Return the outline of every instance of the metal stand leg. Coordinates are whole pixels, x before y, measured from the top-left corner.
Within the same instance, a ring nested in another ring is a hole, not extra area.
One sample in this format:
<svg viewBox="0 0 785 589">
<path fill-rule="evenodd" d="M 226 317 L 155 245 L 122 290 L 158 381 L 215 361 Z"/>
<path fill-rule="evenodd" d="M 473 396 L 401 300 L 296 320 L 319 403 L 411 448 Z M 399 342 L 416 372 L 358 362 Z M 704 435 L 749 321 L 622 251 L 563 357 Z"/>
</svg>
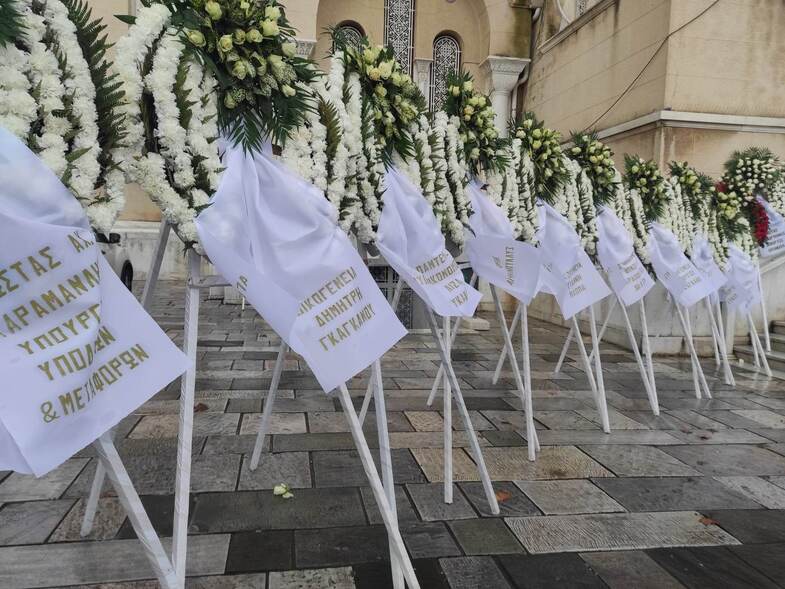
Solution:
<svg viewBox="0 0 785 589">
<path fill-rule="evenodd" d="M 259 429 L 255 443 L 249 468 L 252 471 L 256 470 L 259 464 L 261 453 L 265 449 L 266 436 L 269 430 L 271 417 L 273 412 L 273 408 L 279 385 L 283 369 L 285 358 L 288 348 L 286 343 L 282 341 L 277 355 L 270 387 L 265 402 Z"/>
<path fill-rule="evenodd" d="M 501 328 L 507 354 L 511 360 L 512 367 L 522 406 L 525 411 L 529 460 L 534 461 L 536 458 L 536 435 L 531 407 L 532 407 L 531 392 L 526 386 L 519 369 L 512 342 L 506 323 L 500 299 L 496 287 L 491 285 L 491 291 L 496 309 Z"/>
<path fill-rule="evenodd" d="M 456 405 L 463 420 L 470 442 L 471 449 L 480 474 L 486 496 L 493 514 L 499 514 L 499 507 L 476 433 L 463 399 L 458 380 L 439 334 L 436 319 L 432 311 L 429 307 L 427 314 L 429 325 L 440 355 L 452 385 Z"/>
<path fill-rule="evenodd" d="M 159 582 L 164 589 L 174 589 L 184 584 L 184 576 L 179 581 L 171 563 L 153 527 L 112 441 L 109 434 L 105 434 L 93 443 L 103 468 L 114 486 L 118 497 L 125 510 Z"/>
<path fill-rule="evenodd" d="M 410 589 L 419 589 L 420 587 L 415 574 L 398 527 L 398 523 L 394 515 L 384 487 L 380 479 L 361 427 L 353 406 L 348 390 L 344 384 L 339 389 L 339 396 L 357 449 L 372 491 L 391 540 L 391 546 L 398 555 L 405 580 Z M 377 406 L 377 413 L 381 412 Z"/>
</svg>

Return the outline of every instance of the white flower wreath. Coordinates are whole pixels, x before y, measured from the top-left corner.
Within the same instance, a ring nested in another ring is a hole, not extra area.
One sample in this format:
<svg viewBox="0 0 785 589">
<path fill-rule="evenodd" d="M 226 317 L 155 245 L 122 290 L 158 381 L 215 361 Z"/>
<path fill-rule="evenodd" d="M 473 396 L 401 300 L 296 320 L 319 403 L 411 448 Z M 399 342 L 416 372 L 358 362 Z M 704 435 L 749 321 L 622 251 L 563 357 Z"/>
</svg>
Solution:
<svg viewBox="0 0 785 589">
<path fill-rule="evenodd" d="M 90 39 L 100 25 L 89 21 L 90 14 L 78 0 L 65 3 L 60 0 L 16 0 L 22 17 L 23 31 L 14 42 L 0 49 L 0 124 L 22 139 L 63 182 L 81 203 L 93 227 L 100 232 L 108 232 L 125 204 L 125 175 L 119 164 L 121 160 L 118 148 L 107 148 L 111 153 L 102 153 L 97 105 L 97 89 L 91 71 L 85 52 L 105 47 L 105 41 Z M 102 130 L 122 135 L 121 128 Z M 101 163 L 101 155 L 112 164 Z M 115 124 L 117 119 L 110 116 L 111 122 L 105 124 Z"/>
<path fill-rule="evenodd" d="M 217 106 L 216 79 L 186 49 L 183 41 L 176 30 L 168 27 L 171 14 L 164 5 L 154 4 L 141 8 L 127 35 L 118 42 L 116 67 L 125 86 L 127 101 L 125 112 L 129 126 L 126 157 L 129 174 L 161 209 L 164 218 L 188 246 L 194 246 L 200 251 L 194 220 L 199 211 L 207 205 L 211 194 L 217 189 L 222 169 L 218 150 Z M 157 124 L 150 137 L 146 132 L 142 103 L 146 91 L 152 97 L 155 110 L 154 120 Z M 142 70 L 151 57 L 152 67 L 145 75 Z"/>
</svg>

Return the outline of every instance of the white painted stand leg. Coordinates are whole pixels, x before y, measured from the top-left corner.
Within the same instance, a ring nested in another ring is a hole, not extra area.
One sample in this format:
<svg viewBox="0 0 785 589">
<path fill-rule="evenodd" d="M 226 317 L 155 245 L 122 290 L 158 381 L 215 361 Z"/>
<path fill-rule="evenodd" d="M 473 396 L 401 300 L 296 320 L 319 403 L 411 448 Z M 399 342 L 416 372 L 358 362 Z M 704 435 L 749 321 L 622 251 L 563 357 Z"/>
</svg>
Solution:
<svg viewBox="0 0 785 589">
<path fill-rule="evenodd" d="M 644 298 L 639 299 L 639 307 L 642 330 L 642 343 L 644 350 L 644 354 L 646 358 L 647 370 L 650 384 L 656 400 L 657 396 L 657 391 L 654 373 L 653 358 L 649 336 L 648 324 L 645 307 Z M 657 402 L 658 411 L 654 414 L 659 415 L 659 407 Z"/>
<path fill-rule="evenodd" d="M 716 328 L 716 324 L 713 319 L 713 315 L 711 311 L 711 307 L 710 296 L 705 298 L 704 303 L 709 313 L 710 322 L 710 326 L 712 334 L 712 343 L 715 360 L 715 368 L 720 368 L 723 364 L 723 359 L 721 355 L 720 347 L 718 342 L 719 334 Z"/>
<path fill-rule="evenodd" d="M 764 295 L 762 279 L 762 273 L 758 270 L 758 284 L 761 297 L 760 303 L 763 323 L 763 332 L 765 345 L 765 349 L 768 353 L 772 351 L 770 336 L 770 327 L 768 317 L 766 303 Z"/>
<path fill-rule="evenodd" d="M 474 427 L 463 399 L 458 380 L 446 351 L 444 343 L 440 337 L 436 319 L 432 310 L 428 307 L 427 314 L 430 328 L 438 349 L 442 362 L 445 366 L 446 372 L 451 383 L 456 406 L 463 420 L 466 431 L 469 438 L 474 460 L 477 465 L 486 496 L 493 514 L 499 514 L 499 507 Z"/>
<path fill-rule="evenodd" d="M 522 327 L 521 331 L 523 358 L 524 380 L 526 392 L 528 393 L 527 398 L 528 404 L 526 408 L 527 419 L 531 419 L 531 424 L 527 423 L 527 429 L 531 427 L 533 434 L 533 439 L 528 439 L 526 444 L 534 446 L 535 452 L 540 452 L 540 445 L 534 424 L 533 413 L 533 392 L 531 378 L 530 349 L 529 344 L 528 311 L 528 306 L 523 304 L 521 317 Z"/>
<path fill-rule="evenodd" d="M 724 369 L 725 383 L 735 387 L 735 380 L 731 366 L 727 347 L 727 343 L 724 325 L 724 321 L 719 297 L 715 297 L 714 301 L 710 306 L 710 313 L 713 321 L 715 321 L 721 345 L 721 349 L 724 359 Z"/>
<path fill-rule="evenodd" d="M 768 362 L 767 356 L 760 339 L 751 314 L 748 314 L 747 316 L 750 333 L 750 336 L 753 348 L 757 350 L 760 357 L 761 365 L 765 373 L 768 377 L 772 377 L 772 372 Z"/>
<path fill-rule="evenodd" d="M 444 381 L 444 366 L 440 364 L 437 374 L 427 401 L 427 406 L 431 406 L 434 401 L 440 385 L 440 383 Z M 462 319 L 462 317 L 458 316 L 452 325 L 451 331 L 450 348 L 454 345 Z M 470 280 L 469 284 L 471 287 L 475 287 L 478 280 L 477 274 L 475 272 Z"/>
<path fill-rule="evenodd" d="M 735 380 L 733 376 L 725 344 L 725 339 L 721 325 L 722 321 L 717 321 L 714 312 L 714 305 L 712 301 L 712 297 L 705 298 L 705 305 L 709 316 L 715 345 L 718 351 L 721 362 L 725 384 L 735 386 Z"/>
<path fill-rule="evenodd" d="M 177 453 L 177 465 L 175 485 L 175 504 L 172 549 L 172 561 L 181 589 L 185 584 L 191 467 L 196 366 L 200 297 L 199 283 L 200 279 L 200 258 L 193 249 L 187 253 L 188 273 L 188 281 L 185 298 L 184 332 L 183 351 L 189 359 L 189 368 L 181 379 L 181 391 L 179 409 L 180 418 Z"/>
<path fill-rule="evenodd" d="M 537 445 L 532 410 L 531 390 L 526 385 L 521 375 L 518 365 L 517 360 L 509 331 L 507 327 L 499 295 L 495 285 L 490 287 L 502 333 L 507 354 L 511 360 L 511 364 L 522 407 L 525 413 L 528 448 L 528 459 L 533 462 L 536 458 L 536 449 Z M 524 362 L 526 362 L 525 351 L 524 349 Z"/>
<path fill-rule="evenodd" d="M 494 385 L 497 384 L 501 374 L 507 354 L 506 346 L 503 346 L 501 350 L 500 355 L 494 374 L 492 382 Z M 520 320 L 521 316 L 521 304 L 517 302 L 516 310 L 509 328 L 510 337 L 512 338 L 516 328 L 517 324 Z"/>
<path fill-rule="evenodd" d="M 277 355 L 270 387 L 266 398 L 258 432 L 249 466 L 251 471 L 257 470 L 262 452 L 266 446 L 266 436 L 269 431 L 271 418 L 273 412 L 273 408 L 279 385 L 283 369 L 286 354 L 288 351 L 288 345 L 282 341 Z"/>
<path fill-rule="evenodd" d="M 357 449 L 372 491 L 383 520 L 391 540 L 391 546 L 398 555 L 404 578 L 410 589 L 419 589 L 420 587 L 415 574 L 398 527 L 398 523 L 393 512 L 384 487 L 378 473 L 348 391 L 345 385 L 341 385 L 338 393 Z M 378 406 L 376 413 L 380 413 Z"/>
<path fill-rule="evenodd" d="M 360 425 L 364 424 L 366 416 L 373 394 L 373 376 L 370 377 L 359 416 Z M 397 282 L 390 302 L 393 312 L 397 312 L 397 307 L 398 307 L 404 284 L 404 281 L 399 278 Z"/>
<path fill-rule="evenodd" d="M 91 533 L 98 507 L 98 503 L 105 480 L 106 474 L 102 461 L 98 461 L 90 492 L 85 505 L 85 510 L 80 532 L 81 537 L 87 537 Z M 105 434 L 111 436 L 110 431 Z"/>
<path fill-rule="evenodd" d="M 168 240 L 171 231 L 171 227 L 166 221 L 161 221 L 158 240 L 147 276 L 141 299 L 142 306 L 149 311 L 149 306 L 152 301 L 157 284 Z"/>
<path fill-rule="evenodd" d="M 601 407 L 603 405 L 595 377 L 583 339 L 578 322 L 577 317 L 573 316 L 572 321 L 574 330 L 577 335 L 576 340 L 578 344 L 581 362 L 592 392 L 598 412 L 602 421 L 604 414 L 607 418 L 607 407 L 604 411 Z M 610 428 L 609 423 L 602 422 L 603 429 L 606 433 L 610 433 Z"/>
<path fill-rule="evenodd" d="M 155 531 L 123 464 L 108 432 L 92 444 L 98 453 L 99 460 L 114 487 L 118 497 L 128 517 L 159 582 L 164 589 L 176 589 L 184 584 L 184 577 L 179 580 L 158 536 Z"/>
<path fill-rule="evenodd" d="M 450 505 L 453 501 L 453 462 L 452 439 L 452 393 L 450 383 L 446 373 L 443 378 L 443 438 L 444 458 L 443 462 L 444 470 L 444 502 Z M 450 334 L 451 318 L 448 316 L 443 318 L 442 340 L 446 353 L 451 362 L 451 341 Z"/>
<path fill-rule="evenodd" d="M 571 328 L 566 339 L 556 366 L 554 370 L 554 374 L 558 374 L 560 372 L 569 350 L 569 347 L 575 335 L 574 329 Z M 604 337 L 606 331 L 612 314 L 617 304 L 617 299 L 614 298 L 603 321 L 598 337 L 598 341 L 601 342 Z M 589 356 L 590 361 L 593 361 L 595 349 L 593 344 L 592 350 Z"/>
<path fill-rule="evenodd" d="M 158 239 L 147 275 L 145 284 L 140 302 L 143 308 L 149 312 L 160 273 L 160 270 L 171 230 L 171 225 L 161 220 Z M 85 507 L 85 511 L 80 533 L 84 538 L 91 533 L 98 505 L 98 501 L 105 481 L 105 472 L 99 462 Z"/>
<path fill-rule="evenodd" d="M 674 303 L 685 335 L 685 339 L 691 358 L 693 373 L 693 377 L 695 382 L 696 392 L 696 397 L 701 399 L 701 387 L 703 390 L 706 398 L 712 398 L 711 393 L 705 378 L 693 341 L 691 327 L 689 320 L 689 316 L 685 314 L 682 308 L 678 303 Z"/>
<path fill-rule="evenodd" d="M 641 377 L 654 415 L 659 415 L 659 410 L 656 392 L 653 388 L 652 384 L 649 380 L 647 371 L 640 352 L 628 314 L 627 310 L 623 303 L 619 300 L 619 306 L 622 312 L 626 327 L 630 344 L 640 371 Z"/>
<path fill-rule="evenodd" d="M 600 338 L 598 337 L 595 317 L 594 306 L 589 306 L 590 322 L 590 326 L 593 349 L 592 353 L 594 357 L 596 378 L 598 395 L 598 405 L 602 426 L 605 433 L 610 433 L 610 429 L 603 370 L 601 361 L 600 342 Z"/>
<path fill-rule="evenodd" d="M 392 517 L 397 526 L 398 519 L 397 512 L 397 506 L 388 431 L 387 417 L 380 360 L 377 359 L 373 364 L 371 379 L 373 383 L 375 409 L 380 455 L 381 477 Z M 394 589 L 401 589 L 405 587 L 403 570 L 401 565 L 401 561 L 394 547 L 394 537 L 388 533 L 390 548 L 391 571 Z"/>
</svg>

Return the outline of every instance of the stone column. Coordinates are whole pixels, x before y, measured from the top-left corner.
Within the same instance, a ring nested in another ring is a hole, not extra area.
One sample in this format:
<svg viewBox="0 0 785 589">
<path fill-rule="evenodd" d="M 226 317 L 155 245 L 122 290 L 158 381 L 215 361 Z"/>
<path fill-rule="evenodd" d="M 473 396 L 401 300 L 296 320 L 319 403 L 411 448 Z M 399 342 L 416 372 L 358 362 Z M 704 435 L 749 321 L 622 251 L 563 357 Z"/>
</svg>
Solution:
<svg viewBox="0 0 785 589">
<path fill-rule="evenodd" d="M 521 73 L 529 63 L 531 59 L 498 56 L 490 55 L 481 65 L 481 71 L 486 72 L 487 86 L 496 116 L 496 125 L 502 136 L 507 136 L 507 125 L 511 112 L 512 93 Z"/>
<path fill-rule="evenodd" d="M 414 81 L 422 93 L 428 103 L 430 103 L 430 94 L 431 76 L 433 60 L 431 59 L 421 59 L 419 58 L 414 60 Z"/>
</svg>

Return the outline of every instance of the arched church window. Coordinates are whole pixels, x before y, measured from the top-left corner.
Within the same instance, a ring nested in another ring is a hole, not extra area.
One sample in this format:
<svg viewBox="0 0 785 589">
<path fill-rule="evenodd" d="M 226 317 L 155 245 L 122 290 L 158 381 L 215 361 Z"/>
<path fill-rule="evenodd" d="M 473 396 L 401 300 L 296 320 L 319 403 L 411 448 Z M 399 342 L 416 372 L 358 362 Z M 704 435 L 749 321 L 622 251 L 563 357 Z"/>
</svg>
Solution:
<svg viewBox="0 0 785 589">
<path fill-rule="evenodd" d="M 411 74 L 413 62 L 414 19 L 415 7 L 415 0 L 385 0 L 385 10 L 384 45 L 392 47 L 394 52 L 404 71 Z"/>
<path fill-rule="evenodd" d="M 433 56 L 430 105 L 432 110 L 440 110 L 446 99 L 449 74 L 458 73 L 461 65 L 461 50 L 459 42 L 451 35 L 444 34 L 436 37 L 433 46 Z"/>
<path fill-rule="evenodd" d="M 344 41 L 346 45 L 350 46 L 359 47 L 363 38 L 365 36 L 365 32 L 359 24 L 350 21 L 346 21 L 336 26 L 336 36 Z"/>
</svg>

